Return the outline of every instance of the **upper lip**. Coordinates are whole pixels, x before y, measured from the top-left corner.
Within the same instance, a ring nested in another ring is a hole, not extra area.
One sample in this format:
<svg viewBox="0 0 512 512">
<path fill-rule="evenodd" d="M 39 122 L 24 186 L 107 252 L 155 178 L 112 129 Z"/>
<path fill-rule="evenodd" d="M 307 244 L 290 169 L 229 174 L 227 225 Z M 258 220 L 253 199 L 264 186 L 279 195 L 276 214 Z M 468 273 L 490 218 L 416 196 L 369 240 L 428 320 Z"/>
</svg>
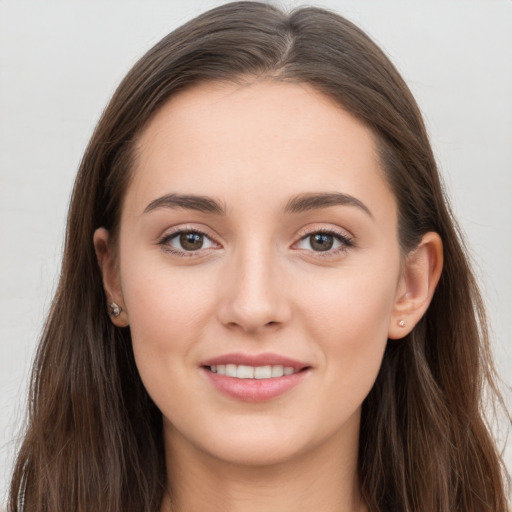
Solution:
<svg viewBox="0 0 512 512">
<path fill-rule="evenodd" d="M 291 367 L 297 371 L 311 366 L 302 362 L 282 355 L 271 353 L 254 354 L 234 353 L 229 353 L 212 358 L 202 362 L 200 366 L 209 366 L 231 364 L 253 366 L 255 367 L 280 365 L 284 367 Z"/>
</svg>

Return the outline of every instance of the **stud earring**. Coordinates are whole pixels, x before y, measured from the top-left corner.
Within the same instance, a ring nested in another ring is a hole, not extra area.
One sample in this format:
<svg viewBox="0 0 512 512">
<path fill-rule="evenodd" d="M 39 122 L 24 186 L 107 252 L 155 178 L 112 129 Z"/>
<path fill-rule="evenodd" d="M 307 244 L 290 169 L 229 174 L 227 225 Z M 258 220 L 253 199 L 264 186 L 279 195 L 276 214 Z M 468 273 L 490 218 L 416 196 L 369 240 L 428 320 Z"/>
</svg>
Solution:
<svg viewBox="0 0 512 512">
<path fill-rule="evenodd" d="M 398 321 L 398 326 L 402 328 L 403 328 L 407 325 L 406 324 L 405 320 L 401 319 L 403 320 Z"/>
<path fill-rule="evenodd" d="M 113 302 L 108 306 L 109 310 L 109 314 L 115 318 L 119 316 L 121 313 L 122 309 L 117 303 Z"/>
</svg>

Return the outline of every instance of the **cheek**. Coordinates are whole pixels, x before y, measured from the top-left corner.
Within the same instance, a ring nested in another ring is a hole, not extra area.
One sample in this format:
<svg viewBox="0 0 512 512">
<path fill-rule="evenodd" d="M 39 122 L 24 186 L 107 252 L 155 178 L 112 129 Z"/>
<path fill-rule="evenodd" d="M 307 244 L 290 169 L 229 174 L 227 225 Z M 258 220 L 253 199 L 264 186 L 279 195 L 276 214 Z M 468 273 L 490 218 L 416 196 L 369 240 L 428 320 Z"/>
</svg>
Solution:
<svg viewBox="0 0 512 512">
<path fill-rule="evenodd" d="M 214 302 L 208 292 L 214 288 L 208 285 L 208 276 L 193 275 L 165 264 L 165 258 L 125 251 L 131 258 L 125 258 L 121 263 L 122 290 L 128 316 L 135 359 L 140 375 L 148 390 L 158 387 L 158 382 L 169 382 L 169 374 L 177 375 L 183 370 L 178 361 L 191 361 L 196 343 L 204 336 L 206 325 L 213 314 L 212 309 Z"/>
<path fill-rule="evenodd" d="M 346 397 L 352 393 L 355 402 L 362 400 L 371 389 L 379 371 L 387 341 L 388 330 L 395 299 L 398 269 L 395 276 L 392 271 L 387 273 L 368 272 L 357 275 L 350 275 L 318 284 L 302 312 L 310 336 L 320 346 L 329 381 L 335 388 Z"/>
<path fill-rule="evenodd" d="M 144 339 L 147 343 L 152 343 L 174 331 L 186 333 L 191 331 L 191 326 L 199 323 L 212 302 L 209 295 L 213 287 L 212 279 L 207 272 L 197 269 L 193 271 L 169 264 L 159 248 L 138 251 L 127 248 L 126 253 L 131 255 L 121 261 L 122 292 L 128 313 L 133 337 Z"/>
<path fill-rule="evenodd" d="M 390 318 L 395 302 L 398 279 L 398 270 L 378 269 L 374 267 L 372 271 L 365 268 L 348 268 L 331 276 L 311 279 L 304 287 L 308 292 L 302 291 L 301 295 L 307 297 L 302 307 L 303 312 L 319 326 L 324 326 L 325 330 L 342 339 L 352 340 L 365 343 L 365 333 L 380 332 L 386 335 Z"/>
</svg>

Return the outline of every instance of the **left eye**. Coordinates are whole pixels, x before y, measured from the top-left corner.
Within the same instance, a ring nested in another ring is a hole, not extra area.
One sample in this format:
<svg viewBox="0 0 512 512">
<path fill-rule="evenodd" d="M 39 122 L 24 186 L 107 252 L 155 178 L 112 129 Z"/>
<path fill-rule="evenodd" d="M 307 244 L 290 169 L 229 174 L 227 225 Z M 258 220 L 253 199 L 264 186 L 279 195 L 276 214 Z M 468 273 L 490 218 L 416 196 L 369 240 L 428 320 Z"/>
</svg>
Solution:
<svg viewBox="0 0 512 512">
<path fill-rule="evenodd" d="M 186 232 L 180 232 L 168 237 L 165 243 L 174 249 L 180 251 L 192 252 L 197 250 L 209 248 L 214 246 L 213 241 L 205 235 L 205 234 L 193 231 Z"/>
<path fill-rule="evenodd" d="M 326 232 L 316 232 L 303 237 L 299 242 L 297 246 L 300 249 L 311 250 L 315 252 L 325 252 L 338 249 L 350 245 L 350 241 L 345 237 L 337 234 Z"/>
</svg>

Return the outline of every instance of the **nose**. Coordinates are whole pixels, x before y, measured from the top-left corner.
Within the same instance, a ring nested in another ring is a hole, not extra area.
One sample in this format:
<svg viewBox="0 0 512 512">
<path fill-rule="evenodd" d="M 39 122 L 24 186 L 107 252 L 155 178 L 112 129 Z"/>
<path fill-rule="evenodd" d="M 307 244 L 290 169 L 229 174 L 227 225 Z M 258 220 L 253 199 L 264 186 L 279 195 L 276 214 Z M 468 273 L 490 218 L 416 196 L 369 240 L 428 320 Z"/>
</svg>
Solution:
<svg viewBox="0 0 512 512">
<path fill-rule="evenodd" d="M 287 297 L 283 272 L 280 267 L 278 259 L 267 246 L 267 250 L 247 250 L 236 255 L 227 263 L 221 277 L 222 281 L 220 285 L 221 295 L 218 305 L 218 313 L 221 323 L 231 329 L 239 329 L 245 333 L 258 334 L 269 331 L 274 331 L 288 322 L 291 316 L 291 304 Z"/>
</svg>

